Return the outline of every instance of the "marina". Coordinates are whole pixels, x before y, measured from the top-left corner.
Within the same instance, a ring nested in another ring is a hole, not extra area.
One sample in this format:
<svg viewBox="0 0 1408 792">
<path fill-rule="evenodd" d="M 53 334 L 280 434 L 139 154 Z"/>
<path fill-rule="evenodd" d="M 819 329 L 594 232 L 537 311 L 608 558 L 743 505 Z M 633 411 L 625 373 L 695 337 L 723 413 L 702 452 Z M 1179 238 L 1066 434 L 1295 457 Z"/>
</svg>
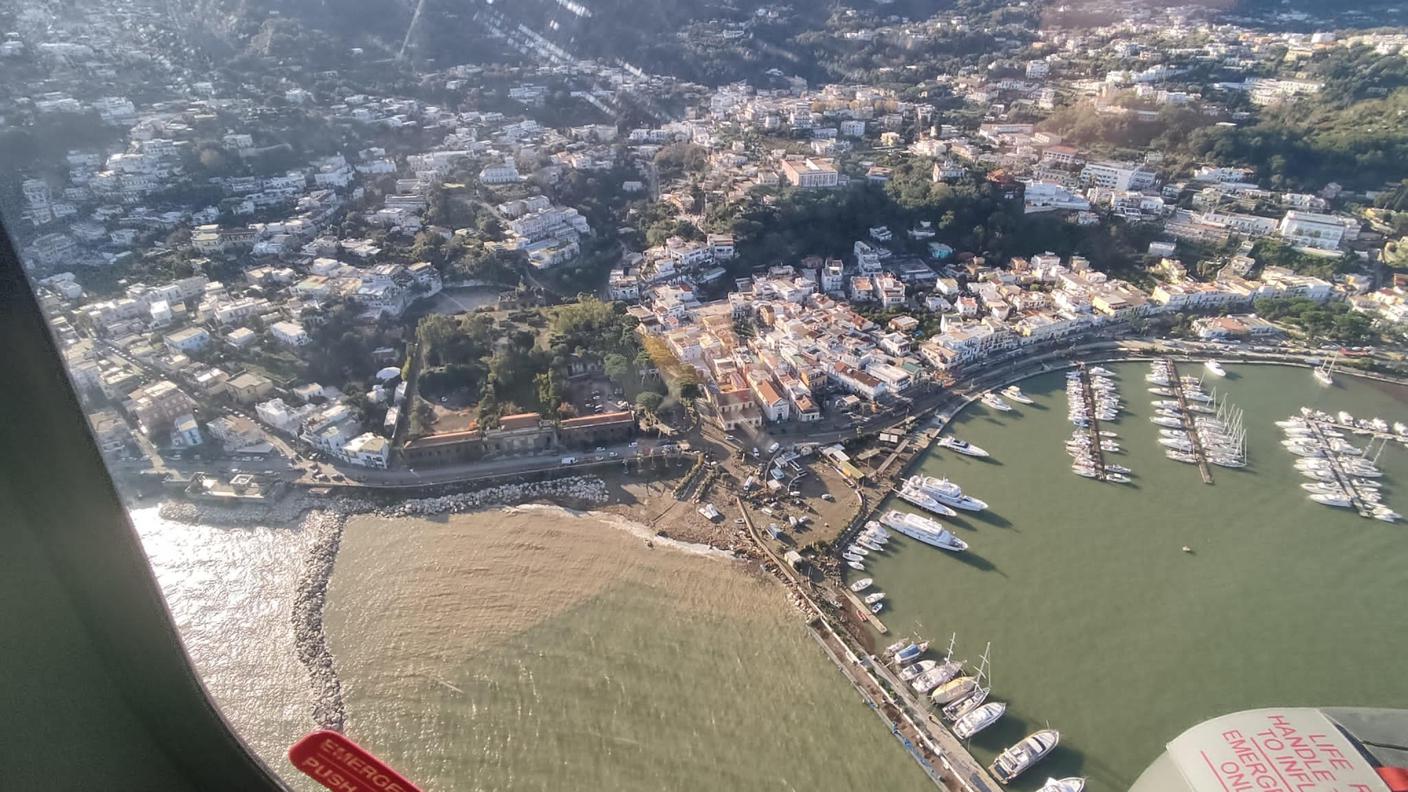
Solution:
<svg viewBox="0 0 1408 792">
<path fill-rule="evenodd" d="M 1173 394 L 1177 400 L 1156 399 L 1151 402 L 1157 413 L 1149 420 L 1158 426 L 1159 443 L 1165 447 L 1165 456 L 1176 461 L 1198 465 L 1204 484 L 1212 484 L 1211 465 L 1229 468 L 1244 468 L 1247 462 L 1242 411 L 1230 404 L 1226 397 L 1218 404 L 1216 390 L 1209 394 L 1203 390 L 1201 379 L 1180 375 L 1176 363 L 1166 358 L 1152 362 L 1146 380 L 1155 386 L 1150 389 L 1156 396 Z M 1218 364 L 1218 376 L 1225 376 L 1225 370 Z"/>
<path fill-rule="evenodd" d="M 1342 411 L 1367 427 L 1378 416 L 1388 428 L 1408 412 L 1404 389 L 1343 377 L 1334 389 L 1322 389 L 1303 368 L 1226 366 L 1237 373 L 1218 381 L 1218 404 L 1190 400 L 1197 416 L 1231 416 L 1254 468 L 1221 477 L 1211 489 L 1177 466 L 1157 463 L 1167 448 L 1148 432 L 1133 433 L 1113 460 L 1142 472 L 1135 487 L 1070 487 L 1064 443 L 1073 427 L 1064 411 L 1066 371 L 1051 372 L 1020 383 L 1034 408 L 998 414 L 980 408 L 959 413 L 943 430 L 988 450 L 999 465 L 936 446 L 908 474 L 950 478 L 984 497 L 989 508 L 942 519 L 945 528 L 971 544 L 966 553 L 940 553 L 900 537 L 866 571 L 887 592 L 888 645 L 910 631 L 933 638 L 957 632 L 968 644 L 992 642 L 1002 672 L 986 703 L 1004 704 L 1004 714 L 966 738 L 969 749 L 984 765 L 1044 727 L 1060 731 L 1060 745 L 1006 788 L 1035 792 L 1052 779 L 1084 778 L 1090 792 L 1121 791 L 1186 726 L 1225 712 L 1280 700 L 1292 705 L 1334 701 L 1357 705 L 1408 706 L 1408 682 L 1343 674 L 1345 664 L 1374 665 L 1408 650 L 1408 637 L 1395 634 L 1382 646 L 1363 640 L 1401 589 L 1400 561 L 1405 539 L 1399 526 L 1358 518 L 1352 508 L 1322 508 L 1298 486 L 1304 479 L 1283 454 L 1276 420 L 1310 406 L 1343 427 Z M 1377 462 L 1385 485 L 1408 471 L 1399 441 L 1392 437 Z M 1128 387 L 1149 372 L 1148 362 L 1105 364 Z M 1160 410 L 1138 398 L 1126 404 L 1120 418 L 1144 424 Z M 1306 621 L 1328 598 L 1336 603 L 1333 619 Z M 1191 679 L 1180 659 L 1192 656 L 1210 673 Z M 897 497 L 878 509 L 907 508 Z M 941 660 L 941 644 L 924 657 Z M 1276 657 L 1274 669 L 1258 658 Z"/>
<path fill-rule="evenodd" d="M 1066 442 L 1067 451 L 1073 458 L 1072 471 L 1083 477 L 1118 483 L 1129 483 L 1129 468 L 1107 464 L 1105 454 L 1120 452 L 1116 433 L 1102 429 L 1102 423 L 1117 420 L 1120 409 L 1120 399 L 1110 370 L 1099 367 L 1090 369 L 1080 364 L 1076 369 L 1066 374 L 1066 387 L 1069 420 L 1077 429 Z"/>
</svg>

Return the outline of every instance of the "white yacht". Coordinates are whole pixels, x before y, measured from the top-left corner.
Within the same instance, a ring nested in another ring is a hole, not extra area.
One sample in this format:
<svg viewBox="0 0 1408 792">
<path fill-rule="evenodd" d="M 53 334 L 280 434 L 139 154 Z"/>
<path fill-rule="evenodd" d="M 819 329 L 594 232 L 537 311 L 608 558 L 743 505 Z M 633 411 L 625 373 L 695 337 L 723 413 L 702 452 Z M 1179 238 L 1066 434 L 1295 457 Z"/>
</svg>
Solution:
<svg viewBox="0 0 1408 792">
<path fill-rule="evenodd" d="M 1009 783 L 1050 753 L 1059 744 L 1060 734 L 1055 730 L 1045 729 L 1034 733 L 1001 753 L 988 769 L 1003 783 Z"/>
<path fill-rule="evenodd" d="M 914 514 L 891 510 L 880 518 L 883 524 L 913 539 L 938 548 L 955 552 L 966 550 L 969 545 L 945 529 L 936 521 Z"/>
<path fill-rule="evenodd" d="M 1318 503 L 1329 506 L 1346 508 L 1353 506 L 1348 497 L 1342 494 L 1318 493 L 1309 495 L 1310 499 Z"/>
<path fill-rule="evenodd" d="M 953 727 L 953 732 L 962 739 L 968 739 L 987 728 L 1000 719 L 1005 713 L 1007 705 L 1001 702 L 989 702 L 972 711 L 958 720 Z"/>
<path fill-rule="evenodd" d="M 885 599 L 886 595 L 884 592 L 877 592 L 866 596 L 863 601 L 868 605 L 872 605 Z"/>
<path fill-rule="evenodd" d="M 846 559 L 847 566 L 857 571 L 866 571 L 863 563 L 857 560 Z"/>
<path fill-rule="evenodd" d="M 1022 404 L 1032 404 L 1035 402 L 1023 393 L 1018 385 L 1014 384 L 1008 386 L 1001 391 L 1002 396 L 1015 402 Z"/>
<path fill-rule="evenodd" d="M 870 587 L 873 583 L 873 579 L 868 577 L 856 581 L 850 585 L 849 589 L 853 592 L 858 593 Z"/>
<path fill-rule="evenodd" d="M 945 478 L 941 479 L 933 477 L 916 475 L 911 477 L 907 482 L 907 486 L 913 487 L 944 504 L 967 511 L 982 511 L 988 507 L 987 503 L 979 499 L 964 494 L 961 487 Z"/>
<path fill-rule="evenodd" d="M 955 438 L 946 436 L 938 439 L 938 445 L 965 455 L 982 458 L 990 456 L 988 452 L 983 449 L 965 441 Z"/>
<path fill-rule="evenodd" d="M 1216 359 L 1210 359 L 1204 362 L 1204 366 L 1207 371 L 1218 377 L 1223 377 L 1227 374 L 1224 368 Z"/>
<path fill-rule="evenodd" d="M 1081 777 L 1068 777 L 1061 779 L 1048 778 L 1044 785 L 1039 788 L 1038 792 L 1083 792 L 1086 782 L 1085 778 Z"/>
<path fill-rule="evenodd" d="M 995 393 L 990 391 L 983 394 L 980 399 L 982 403 L 991 408 L 1003 412 L 1010 411 L 1014 409 Z"/>
<path fill-rule="evenodd" d="M 1114 371 L 1108 369 L 1100 366 L 1097 366 L 1090 368 L 1088 373 L 1093 376 L 1102 377 L 1111 377 L 1116 376 Z"/>
<path fill-rule="evenodd" d="M 895 491 L 901 499 L 922 509 L 941 516 L 957 516 L 956 511 L 938 500 L 930 494 L 926 492 L 913 481 L 919 477 L 912 477 Z"/>
</svg>

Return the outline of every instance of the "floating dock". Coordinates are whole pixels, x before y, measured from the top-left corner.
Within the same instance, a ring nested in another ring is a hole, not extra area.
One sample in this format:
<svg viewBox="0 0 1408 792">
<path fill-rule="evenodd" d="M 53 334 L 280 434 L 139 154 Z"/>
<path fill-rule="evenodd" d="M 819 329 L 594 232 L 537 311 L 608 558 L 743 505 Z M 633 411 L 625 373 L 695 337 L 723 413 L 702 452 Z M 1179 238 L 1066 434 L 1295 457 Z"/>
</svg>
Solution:
<svg viewBox="0 0 1408 792">
<path fill-rule="evenodd" d="M 1090 439 L 1090 446 L 1098 480 L 1105 481 L 1107 475 L 1098 410 L 1087 366 L 1082 362 L 1078 367 L 1082 398 L 1089 418 L 1089 425 L 1086 430 Z"/>
<path fill-rule="evenodd" d="M 1176 364 L 1173 359 L 1167 357 L 1163 359 L 1171 371 L 1170 383 L 1180 407 L 1184 429 L 1192 444 L 1193 450 L 1202 479 L 1205 484 L 1212 485 L 1214 481 L 1208 461 L 1206 452 L 1196 426 L 1193 411 L 1189 409 L 1188 400 L 1185 394 L 1182 381 Z"/>
</svg>

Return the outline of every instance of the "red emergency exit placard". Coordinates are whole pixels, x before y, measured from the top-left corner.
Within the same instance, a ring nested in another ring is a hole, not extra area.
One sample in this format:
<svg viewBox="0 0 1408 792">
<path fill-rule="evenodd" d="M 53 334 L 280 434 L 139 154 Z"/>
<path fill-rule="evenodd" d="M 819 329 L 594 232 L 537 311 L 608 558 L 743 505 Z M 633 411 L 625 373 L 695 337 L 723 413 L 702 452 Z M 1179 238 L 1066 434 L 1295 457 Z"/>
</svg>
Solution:
<svg viewBox="0 0 1408 792">
<path fill-rule="evenodd" d="M 340 733 L 329 730 L 320 730 L 307 735 L 288 750 L 288 757 L 295 767 L 327 788 L 336 792 L 421 792 L 417 787 L 368 751 Z"/>
</svg>

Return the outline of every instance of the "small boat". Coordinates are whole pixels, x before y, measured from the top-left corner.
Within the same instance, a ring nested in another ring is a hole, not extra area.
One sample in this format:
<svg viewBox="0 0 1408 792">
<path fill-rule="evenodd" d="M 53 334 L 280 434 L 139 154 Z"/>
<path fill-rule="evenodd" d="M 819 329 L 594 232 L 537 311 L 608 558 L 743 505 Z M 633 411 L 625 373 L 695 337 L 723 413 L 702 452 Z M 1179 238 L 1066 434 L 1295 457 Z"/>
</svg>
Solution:
<svg viewBox="0 0 1408 792">
<path fill-rule="evenodd" d="M 872 614 L 879 614 L 883 610 L 884 606 L 884 602 L 878 602 L 870 606 L 870 610 Z"/>
<path fill-rule="evenodd" d="M 857 571 L 865 571 L 865 568 L 862 562 L 847 559 L 846 562 L 849 567 Z"/>
<path fill-rule="evenodd" d="M 855 544 L 866 550 L 874 552 L 879 552 L 883 549 L 881 545 L 875 542 L 863 535 L 857 537 Z"/>
<path fill-rule="evenodd" d="M 1001 702 L 990 702 L 980 706 L 958 719 L 953 726 L 953 732 L 962 739 L 969 739 L 998 721 L 1005 713 L 1007 705 Z"/>
<path fill-rule="evenodd" d="M 883 653 L 884 656 L 893 656 L 911 643 L 907 640 L 900 640 L 886 647 Z"/>
<path fill-rule="evenodd" d="M 856 581 L 850 585 L 850 590 L 853 592 L 858 593 L 870 587 L 873 583 L 873 579 L 867 577 Z"/>
<path fill-rule="evenodd" d="M 961 676 L 951 680 L 938 687 L 931 695 L 931 700 L 937 705 L 945 705 L 966 697 L 976 689 L 978 684 L 974 677 Z"/>
<path fill-rule="evenodd" d="M 950 437 L 942 437 L 937 441 L 940 446 L 945 447 L 962 454 L 975 457 L 987 457 L 991 455 L 983 449 L 965 441 Z"/>
<path fill-rule="evenodd" d="M 1377 505 L 1372 510 L 1372 516 L 1376 519 L 1391 523 L 1401 519 L 1402 515 L 1384 505 Z"/>
<path fill-rule="evenodd" d="M 1348 497 L 1344 495 L 1338 495 L 1327 493 L 1316 493 L 1309 496 L 1311 500 L 1321 504 L 1336 507 L 1350 507 L 1352 504 Z"/>
<path fill-rule="evenodd" d="M 923 660 L 903 668 L 899 674 L 902 681 L 910 681 L 923 674 L 934 669 L 938 662 L 934 660 Z"/>
<path fill-rule="evenodd" d="M 895 653 L 894 659 L 897 663 L 904 664 L 912 661 L 918 658 L 929 647 L 929 642 L 926 641 L 918 643 L 910 643 Z"/>
<path fill-rule="evenodd" d="M 1123 474 L 1106 472 L 1105 480 L 1114 483 L 1130 483 L 1132 479 L 1128 476 Z"/>
<path fill-rule="evenodd" d="M 1003 389 L 1001 393 L 1006 398 L 1021 404 L 1033 404 L 1034 402 L 1031 398 L 1025 395 L 1017 385 L 1013 384 Z"/>
<path fill-rule="evenodd" d="M 980 398 L 983 404 L 993 409 L 1003 412 L 1011 411 L 1013 408 L 995 393 L 990 391 L 983 394 Z"/>
<path fill-rule="evenodd" d="M 1127 467 L 1115 464 L 1107 464 L 1105 467 L 1107 472 L 1128 475 L 1132 473 L 1131 469 Z"/>
<path fill-rule="evenodd" d="M 1002 752 L 989 768 L 1000 782 L 1009 783 L 1050 753 L 1059 743 L 1060 735 L 1056 730 L 1044 729 L 1030 735 Z"/>
<path fill-rule="evenodd" d="M 1148 392 L 1155 395 L 1166 397 L 1171 397 L 1175 395 L 1173 391 L 1164 387 L 1148 387 Z"/>
<path fill-rule="evenodd" d="M 852 544 L 846 548 L 845 552 L 855 556 L 863 558 L 869 554 L 869 550 L 856 544 Z"/>
<path fill-rule="evenodd" d="M 1224 377 L 1226 372 L 1220 362 L 1214 359 L 1208 359 L 1204 364 L 1206 370 L 1218 377 Z"/>
<path fill-rule="evenodd" d="M 1069 777 L 1058 780 L 1053 778 L 1048 778 L 1045 784 L 1039 788 L 1038 792 L 1083 792 L 1086 782 L 1085 778 L 1081 777 Z"/>
<path fill-rule="evenodd" d="M 868 605 L 872 605 L 885 599 L 886 594 L 882 592 L 877 592 L 866 596 L 863 601 Z"/>
<path fill-rule="evenodd" d="M 1091 367 L 1088 373 L 1093 376 L 1102 377 L 1112 377 L 1116 376 L 1115 372 L 1106 368 L 1099 366 Z"/>
</svg>

